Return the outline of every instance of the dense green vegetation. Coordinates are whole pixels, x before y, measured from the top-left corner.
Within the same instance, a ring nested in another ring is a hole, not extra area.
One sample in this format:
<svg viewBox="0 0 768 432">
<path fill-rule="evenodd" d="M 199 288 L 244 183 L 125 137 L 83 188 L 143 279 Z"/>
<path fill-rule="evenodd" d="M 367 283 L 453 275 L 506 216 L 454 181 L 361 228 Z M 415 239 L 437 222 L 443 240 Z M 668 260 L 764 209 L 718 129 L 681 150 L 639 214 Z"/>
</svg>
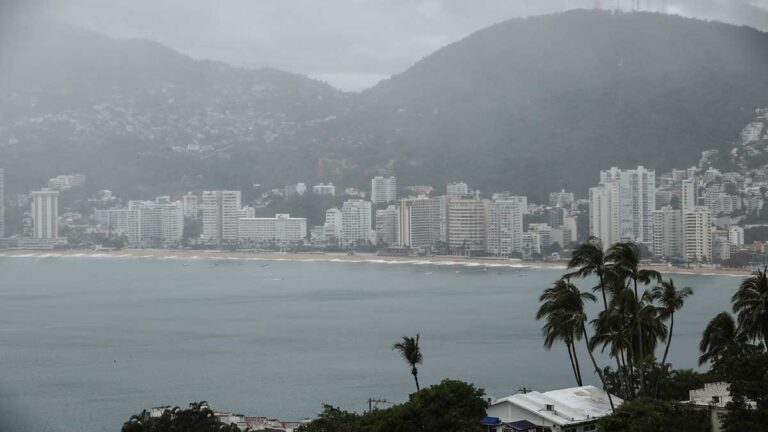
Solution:
<svg viewBox="0 0 768 432">
<path fill-rule="evenodd" d="M 392 407 L 363 414 L 352 413 L 330 406 L 325 406 L 323 411 L 316 420 L 300 428 L 300 432 L 461 432 L 485 431 L 480 421 L 485 416 L 486 404 L 483 390 L 461 381 L 445 380 L 439 384 L 428 387 L 411 394 L 407 402 Z"/>
<path fill-rule="evenodd" d="M 641 250 L 633 243 L 617 243 L 604 252 L 600 240 L 594 237 L 575 249 L 569 265 L 571 271 L 544 291 L 540 298 L 541 305 L 535 318 L 546 321 L 542 329 L 545 347 L 550 348 L 558 341 L 565 344 L 576 383 L 582 385 L 581 368 L 578 361 L 577 342 L 583 341 L 595 371 L 605 390 L 624 399 L 625 403 L 598 423 L 601 431 L 709 431 L 711 426 L 708 409 L 680 404 L 676 401 L 687 400 L 689 391 L 702 387 L 707 382 L 723 381 L 729 384 L 733 401 L 726 405 L 727 411 L 723 425 L 726 431 L 762 430 L 768 426 L 768 276 L 766 269 L 758 270 L 740 284 L 732 298 L 733 315 L 724 311 L 712 319 L 704 330 L 700 346 L 700 364 L 711 364 L 710 372 L 703 374 L 688 370 L 675 370 L 666 361 L 673 340 L 675 313 L 684 307 L 686 299 L 695 293 L 691 287 L 677 287 L 672 279 L 664 280 L 659 272 L 641 267 Z M 600 294 L 602 310 L 590 321 L 584 304 L 597 301 L 597 295 L 581 291 L 571 280 L 594 275 L 599 283 L 592 289 Z M 608 353 L 616 367 L 599 367 L 592 353 L 596 348 Z M 663 343 L 663 355 L 659 362 L 656 357 L 658 345 Z"/>
<path fill-rule="evenodd" d="M 207 402 L 190 403 L 189 408 L 183 409 L 176 407 L 168 409 L 159 417 L 151 417 L 149 413 L 145 411 L 130 418 L 122 427 L 122 432 L 240 432 L 236 425 L 225 425 L 216 419 Z"/>
</svg>

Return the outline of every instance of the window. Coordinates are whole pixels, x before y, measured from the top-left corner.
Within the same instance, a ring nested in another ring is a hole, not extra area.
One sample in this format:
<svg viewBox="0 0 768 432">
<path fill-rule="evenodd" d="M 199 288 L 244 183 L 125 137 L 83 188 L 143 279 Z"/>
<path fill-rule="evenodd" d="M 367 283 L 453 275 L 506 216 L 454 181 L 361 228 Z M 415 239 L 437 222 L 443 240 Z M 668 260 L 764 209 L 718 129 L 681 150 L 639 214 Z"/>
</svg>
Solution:
<svg viewBox="0 0 768 432">
<path fill-rule="evenodd" d="M 567 428 L 569 429 L 564 429 L 563 432 L 576 432 L 576 428 Z"/>
<path fill-rule="evenodd" d="M 592 431 L 596 430 L 596 426 L 595 424 L 591 424 L 589 425 L 585 425 L 583 429 L 583 431 L 587 432 L 588 431 Z"/>
</svg>

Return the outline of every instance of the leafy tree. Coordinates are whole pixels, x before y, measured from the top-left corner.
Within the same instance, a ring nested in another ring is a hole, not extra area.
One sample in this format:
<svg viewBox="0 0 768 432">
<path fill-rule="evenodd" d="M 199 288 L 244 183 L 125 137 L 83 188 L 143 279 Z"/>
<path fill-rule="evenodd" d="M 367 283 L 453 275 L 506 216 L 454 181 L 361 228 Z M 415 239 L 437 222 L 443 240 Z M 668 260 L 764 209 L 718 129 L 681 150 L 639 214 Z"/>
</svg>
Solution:
<svg viewBox="0 0 768 432">
<path fill-rule="evenodd" d="M 727 411 L 723 424 L 723 430 L 727 432 L 756 431 L 766 430 L 768 423 L 768 353 L 762 347 L 757 345 L 744 344 L 730 347 L 713 363 L 713 371 L 720 376 L 729 384 L 729 390 L 732 401 L 726 404 Z"/>
<path fill-rule="evenodd" d="M 707 362 L 715 362 L 724 355 L 727 351 L 747 342 L 745 336 L 739 331 L 733 318 L 728 312 L 721 312 L 712 319 L 707 325 L 703 333 L 699 348 L 701 352 L 699 359 L 699 365 L 703 364 Z"/>
<path fill-rule="evenodd" d="M 420 389 L 418 378 L 418 372 L 417 365 L 422 364 L 423 358 L 419 344 L 420 335 L 418 333 L 415 338 L 411 337 L 403 336 L 401 342 L 394 343 L 392 349 L 395 351 L 399 352 L 401 356 L 411 368 L 411 372 L 414 378 L 416 386 L 418 392 Z"/>
<path fill-rule="evenodd" d="M 299 428 L 298 432 L 481 432 L 485 430 L 479 421 L 486 415 L 487 405 L 483 397 L 484 391 L 464 382 L 452 380 L 444 380 L 440 384 L 428 387 L 410 395 L 409 400 L 402 404 L 362 415 L 348 412 L 326 405 L 317 419 Z"/>
<path fill-rule="evenodd" d="M 191 432 L 240 432 L 236 425 L 227 425 L 219 421 L 205 401 L 201 402 L 191 403 L 188 409 L 175 408 L 166 410 L 160 417 L 151 417 L 146 410 L 139 414 L 131 417 L 122 427 L 122 432 L 174 432 L 178 431 Z"/>
<path fill-rule="evenodd" d="M 711 422 L 708 410 L 700 410 L 677 402 L 646 398 L 641 398 L 633 401 L 627 401 L 619 407 L 610 415 L 601 418 L 598 422 L 598 430 L 602 432 L 696 432 L 711 432 Z"/>
</svg>

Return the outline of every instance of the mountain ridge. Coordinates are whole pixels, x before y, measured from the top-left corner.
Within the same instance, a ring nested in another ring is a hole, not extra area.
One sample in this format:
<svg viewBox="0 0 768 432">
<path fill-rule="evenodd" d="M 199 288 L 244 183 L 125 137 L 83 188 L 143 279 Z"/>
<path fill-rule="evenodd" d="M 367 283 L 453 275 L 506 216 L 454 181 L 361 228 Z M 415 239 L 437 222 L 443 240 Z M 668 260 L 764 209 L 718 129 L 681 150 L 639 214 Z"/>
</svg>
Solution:
<svg viewBox="0 0 768 432">
<path fill-rule="evenodd" d="M 7 176 L 23 188 L 62 172 L 84 171 L 95 183 L 127 195 L 149 197 L 156 193 L 211 188 L 249 189 L 253 182 L 275 187 L 287 183 L 328 181 L 365 188 L 370 175 L 396 173 L 401 185 L 428 183 L 440 187 L 449 181 L 464 180 L 486 192 L 506 190 L 539 198 L 563 186 L 583 195 L 601 168 L 642 164 L 662 170 L 693 164 L 702 150 L 724 148 L 768 97 L 768 34 L 750 28 L 651 13 L 614 14 L 596 11 L 573 11 L 501 22 L 440 49 L 396 75 L 358 94 L 342 92 L 313 79 L 269 69 L 249 70 L 190 58 L 150 41 L 147 50 L 134 50 L 144 42 L 129 42 L 133 50 L 119 49 L 121 40 L 88 50 L 59 50 L 54 58 L 69 74 L 50 87 L 25 90 L 0 84 L 0 158 L 11 162 Z M 37 55 L 26 69 L 40 69 L 51 60 L 39 46 L 32 48 Z M 56 148 L 66 150 L 59 158 L 32 165 Z M 66 68 L 68 54 L 77 58 L 84 73 Z M 6 53 L 0 64 L 23 68 Z M 46 79 L 27 74 L 23 77 L 40 82 Z M 89 62 L 100 72 L 88 74 Z M 163 49 L 177 54 L 164 59 Z"/>
</svg>

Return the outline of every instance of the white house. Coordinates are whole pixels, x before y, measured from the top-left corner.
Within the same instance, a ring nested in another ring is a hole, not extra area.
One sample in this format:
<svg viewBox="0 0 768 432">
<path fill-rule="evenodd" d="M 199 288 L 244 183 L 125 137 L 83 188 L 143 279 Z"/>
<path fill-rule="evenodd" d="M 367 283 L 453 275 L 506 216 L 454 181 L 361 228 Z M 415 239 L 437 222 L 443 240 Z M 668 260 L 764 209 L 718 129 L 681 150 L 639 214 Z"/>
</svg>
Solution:
<svg viewBox="0 0 768 432">
<path fill-rule="evenodd" d="M 543 428 L 548 428 L 553 432 L 584 432 L 596 430 L 596 423 L 598 419 L 611 413 L 611 406 L 606 392 L 594 386 L 584 386 L 546 392 L 542 393 L 535 391 L 524 393 L 517 393 L 503 398 L 491 400 L 487 412 L 487 416 L 498 418 L 501 422 L 508 423 L 520 421 L 527 421 Z M 612 395 L 613 402 L 616 407 L 623 403 L 622 399 Z"/>
</svg>

